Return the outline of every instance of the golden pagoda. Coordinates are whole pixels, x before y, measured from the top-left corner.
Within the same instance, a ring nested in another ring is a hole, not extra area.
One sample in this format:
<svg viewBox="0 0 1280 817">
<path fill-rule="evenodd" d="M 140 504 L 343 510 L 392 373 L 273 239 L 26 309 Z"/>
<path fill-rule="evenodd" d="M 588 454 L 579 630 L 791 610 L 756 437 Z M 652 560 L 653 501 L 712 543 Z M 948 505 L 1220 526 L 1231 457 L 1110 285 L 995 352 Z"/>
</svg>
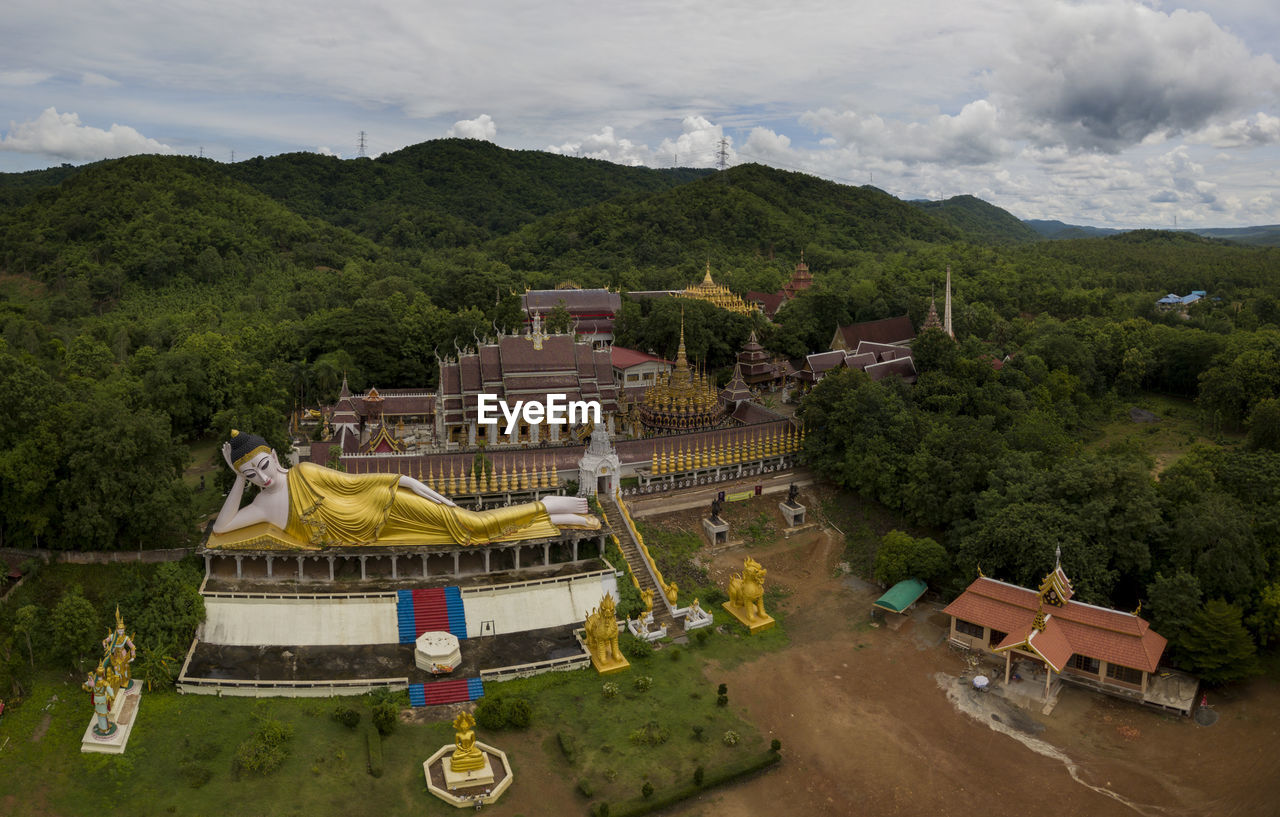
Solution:
<svg viewBox="0 0 1280 817">
<path fill-rule="evenodd" d="M 674 370 L 660 377 L 654 385 L 645 391 L 639 407 L 640 422 L 648 431 L 688 431 L 715 427 L 724 421 L 726 412 L 713 383 L 705 373 L 691 370 L 687 361 L 682 318 L 677 358 Z"/>
<path fill-rule="evenodd" d="M 741 298 L 733 293 L 726 287 L 715 283 L 712 278 L 709 260 L 703 281 L 698 284 L 689 287 L 681 293 L 681 297 L 709 302 L 715 306 L 739 314 L 748 315 L 755 311 L 753 307 L 749 305 Z"/>
</svg>

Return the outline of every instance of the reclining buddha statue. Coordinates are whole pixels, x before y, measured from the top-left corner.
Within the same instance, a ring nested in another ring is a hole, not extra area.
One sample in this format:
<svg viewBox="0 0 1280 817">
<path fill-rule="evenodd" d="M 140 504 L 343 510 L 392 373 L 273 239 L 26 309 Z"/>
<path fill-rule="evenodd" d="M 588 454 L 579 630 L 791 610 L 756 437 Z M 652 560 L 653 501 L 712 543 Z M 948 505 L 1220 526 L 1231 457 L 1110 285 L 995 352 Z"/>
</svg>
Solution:
<svg viewBox="0 0 1280 817">
<path fill-rule="evenodd" d="M 221 450 L 236 479 L 214 524 L 209 547 L 246 547 L 245 534 L 262 534 L 252 538 L 270 540 L 280 546 L 307 549 L 340 546 L 473 545 L 557 536 L 560 527 L 599 528 L 599 521 L 588 514 L 586 499 L 553 495 L 540 501 L 480 511 L 465 510 L 414 478 L 395 474 L 349 474 L 306 462 L 284 469 L 275 451 L 259 436 L 235 431 Z M 248 482 L 260 489 L 249 504 L 240 507 Z"/>
</svg>

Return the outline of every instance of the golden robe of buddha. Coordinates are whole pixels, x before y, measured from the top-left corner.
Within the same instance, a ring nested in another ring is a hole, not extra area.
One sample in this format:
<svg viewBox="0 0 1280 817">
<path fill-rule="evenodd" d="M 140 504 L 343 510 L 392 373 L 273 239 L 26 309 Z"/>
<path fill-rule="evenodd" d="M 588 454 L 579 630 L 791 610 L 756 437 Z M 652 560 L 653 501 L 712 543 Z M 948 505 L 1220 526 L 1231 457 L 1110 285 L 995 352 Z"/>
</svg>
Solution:
<svg viewBox="0 0 1280 817">
<path fill-rule="evenodd" d="M 299 540 L 322 546 L 453 544 L 483 544 L 498 540 L 531 539 L 558 535 L 542 501 L 480 511 L 472 511 L 431 501 L 401 486 L 399 474 L 348 474 L 305 462 L 288 469 L 289 517 L 286 532 Z"/>
</svg>

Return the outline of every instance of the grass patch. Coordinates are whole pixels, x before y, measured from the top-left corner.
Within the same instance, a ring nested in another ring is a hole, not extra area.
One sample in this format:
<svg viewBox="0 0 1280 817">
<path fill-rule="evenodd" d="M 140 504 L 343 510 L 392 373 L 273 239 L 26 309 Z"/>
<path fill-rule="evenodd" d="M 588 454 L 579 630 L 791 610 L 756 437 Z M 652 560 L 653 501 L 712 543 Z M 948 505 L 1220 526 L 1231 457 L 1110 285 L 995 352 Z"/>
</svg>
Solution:
<svg viewBox="0 0 1280 817">
<path fill-rule="evenodd" d="M 1116 410 L 1108 420 L 1091 428 L 1093 437 L 1085 444 L 1087 448 L 1106 449 L 1129 449 L 1140 453 L 1150 460 L 1153 474 L 1158 474 L 1184 455 L 1196 444 L 1218 447 L 1243 442 L 1245 435 L 1236 433 L 1213 433 L 1202 425 L 1199 410 L 1191 400 L 1146 393 L 1118 402 Z M 1132 407 L 1151 411 L 1159 418 L 1159 422 L 1134 422 L 1128 413 Z"/>
</svg>

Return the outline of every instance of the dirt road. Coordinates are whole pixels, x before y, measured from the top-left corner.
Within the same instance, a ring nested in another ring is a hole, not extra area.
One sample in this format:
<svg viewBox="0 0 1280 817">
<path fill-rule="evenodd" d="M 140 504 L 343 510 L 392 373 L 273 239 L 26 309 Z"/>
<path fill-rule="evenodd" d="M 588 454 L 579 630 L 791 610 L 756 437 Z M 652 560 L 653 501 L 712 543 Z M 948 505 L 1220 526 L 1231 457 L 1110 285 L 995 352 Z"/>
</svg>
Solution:
<svg viewBox="0 0 1280 817">
<path fill-rule="evenodd" d="M 769 569 L 769 579 L 791 590 L 782 606 L 791 647 L 727 672 L 710 671 L 730 686 L 732 704 L 743 708 L 750 720 L 783 742 L 784 763 L 774 771 L 679 808 L 672 814 L 726 817 L 771 814 L 973 815 L 993 811 L 1049 811 L 1062 815 L 1276 815 L 1280 807 L 1280 683 L 1259 679 L 1216 701 L 1222 718 L 1211 728 L 1074 688 L 1066 688 L 1053 715 L 1029 714 L 1030 729 L 1012 737 L 963 712 L 947 696 L 938 676 L 960 676 L 966 668 L 960 655 L 944 646 L 945 617 L 927 609 L 897 631 L 867 626 L 874 587 L 836 574 L 842 544 L 834 534 L 818 532 L 749 552 Z M 717 556 L 711 571 L 720 579 L 740 569 L 744 551 L 731 551 Z"/>
</svg>

